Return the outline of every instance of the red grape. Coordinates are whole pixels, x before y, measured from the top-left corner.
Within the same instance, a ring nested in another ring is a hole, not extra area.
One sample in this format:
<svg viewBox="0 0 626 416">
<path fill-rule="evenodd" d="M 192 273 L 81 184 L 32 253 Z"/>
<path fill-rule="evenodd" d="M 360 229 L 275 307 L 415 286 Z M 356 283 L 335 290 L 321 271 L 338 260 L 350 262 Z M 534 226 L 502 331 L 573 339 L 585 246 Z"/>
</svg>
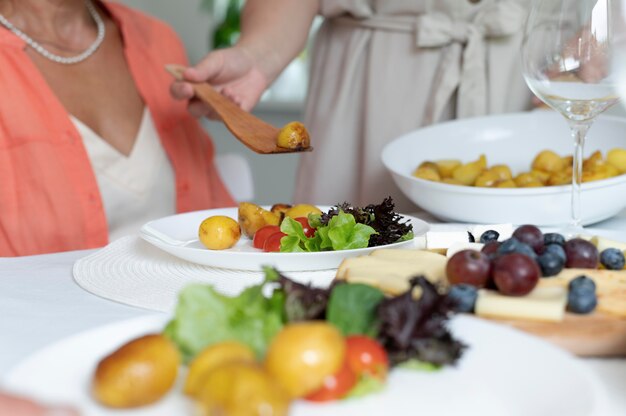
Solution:
<svg viewBox="0 0 626 416">
<path fill-rule="evenodd" d="M 597 268 L 599 255 L 597 248 L 591 242 L 578 238 L 574 238 L 566 242 L 564 247 L 567 259 L 566 264 L 566 268 L 588 268 L 593 269 Z"/>
<path fill-rule="evenodd" d="M 492 275 L 495 283 L 499 291 L 503 294 L 509 296 L 524 296 L 533 290 L 537 284 L 541 275 L 541 270 L 535 261 L 526 255 L 518 253 L 511 253 L 499 257 L 494 261 Z"/>
<path fill-rule="evenodd" d="M 474 250 L 462 250 L 451 257 L 448 261 L 446 267 L 446 271 L 448 282 L 453 285 L 465 283 L 480 288 L 484 287 L 490 275 L 491 264 L 488 256 L 481 252 Z"/>
<path fill-rule="evenodd" d="M 541 254 L 543 252 L 544 244 L 544 237 L 542 232 L 536 226 L 532 225 L 523 225 L 518 227 L 513 234 L 513 238 L 514 237 L 521 242 L 528 244 L 537 254 Z"/>
<path fill-rule="evenodd" d="M 497 241 L 490 241 L 485 244 L 481 250 L 481 252 L 485 254 L 491 259 L 497 257 L 497 251 L 501 243 Z"/>
</svg>

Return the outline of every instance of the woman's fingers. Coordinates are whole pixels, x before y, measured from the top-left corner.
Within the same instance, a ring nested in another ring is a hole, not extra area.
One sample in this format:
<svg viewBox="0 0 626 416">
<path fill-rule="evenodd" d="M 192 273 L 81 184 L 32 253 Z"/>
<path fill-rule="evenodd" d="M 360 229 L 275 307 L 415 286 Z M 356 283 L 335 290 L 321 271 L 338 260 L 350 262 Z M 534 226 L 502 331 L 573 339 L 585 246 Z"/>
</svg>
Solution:
<svg viewBox="0 0 626 416">
<path fill-rule="evenodd" d="M 79 414 L 73 409 L 62 407 L 48 407 L 40 405 L 32 401 L 23 398 L 2 393 L 0 393 L 0 415 L 23 416 L 44 416 L 48 415 L 63 416 L 76 416 Z"/>
<path fill-rule="evenodd" d="M 194 97 L 194 91 L 192 86 L 188 83 L 180 81 L 174 81 L 170 86 L 170 92 L 173 97 L 178 100 L 188 100 Z"/>
<path fill-rule="evenodd" d="M 210 82 L 219 76 L 224 66 L 224 50 L 219 50 L 210 53 L 195 66 L 187 68 L 184 72 L 185 79 L 194 82 Z"/>
<path fill-rule="evenodd" d="M 191 115 L 197 118 L 205 117 L 214 120 L 221 120 L 221 117 L 209 106 L 205 103 L 197 99 L 191 99 L 188 105 L 188 110 Z"/>
</svg>

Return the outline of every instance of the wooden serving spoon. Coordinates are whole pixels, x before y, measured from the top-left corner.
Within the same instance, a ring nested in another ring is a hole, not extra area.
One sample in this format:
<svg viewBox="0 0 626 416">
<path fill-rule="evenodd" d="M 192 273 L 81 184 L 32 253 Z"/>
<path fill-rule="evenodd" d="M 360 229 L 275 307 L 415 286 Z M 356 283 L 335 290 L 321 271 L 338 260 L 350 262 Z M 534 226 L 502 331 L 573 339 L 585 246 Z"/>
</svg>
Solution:
<svg viewBox="0 0 626 416">
<path fill-rule="evenodd" d="M 211 106 L 221 118 L 228 129 L 237 139 L 254 152 L 261 154 L 292 153 L 306 151 L 311 151 L 312 147 L 301 149 L 290 149 L 277 146 L 277 139 L 280 130 L 249 113 L 243 110 L 229 99 L 218 92 L 208 83 L 192 83 L 196 97 Z M 185 67 L 178 65 L 166 65 L 166 70 L 178 80 L 183 80 L 183 74 Z"/>
</svg>

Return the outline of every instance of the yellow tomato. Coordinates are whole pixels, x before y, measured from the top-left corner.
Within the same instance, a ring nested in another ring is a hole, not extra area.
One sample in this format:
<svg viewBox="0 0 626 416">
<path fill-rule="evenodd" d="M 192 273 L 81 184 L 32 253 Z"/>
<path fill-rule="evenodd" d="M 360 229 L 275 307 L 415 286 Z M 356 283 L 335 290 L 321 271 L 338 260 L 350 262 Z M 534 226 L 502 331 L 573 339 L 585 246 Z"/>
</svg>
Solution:
<svg viewBox="0 0 626 416">
<path fill-rule="evenodd" d="M 241 230 L 237 221 L 232 218 L 225 216 L 213 216 L 204 220 L 199 227 L 199 239 L 204 246 L 212 250 L 221 250 L 229 248 L 235 245 L 241 237 Z"/>
<path fill-rule="evenodd" d="M 196 396 L 201 389 L 204 378 L 212 371 L 224 364 L 236 362 L 240 362 L 255 363 L 255 354 L 249 347 L 238 342 L 232 341 L 226 341 L 208 347 L 198 354 L 190 364 L 184 388 L 184 392 L 191 396 Z"/>
<path fill-rule="evenodd" d="M 265 364 L 268 371 L 274 378 L 278 380 L 291 397 L 302 397 L 315 391 L 321 387 L 326 377 L 336 373 L 343 363 L 346 347 L 344 338 L 334 326 L 322 321 L 309 321 L 287 325 L 274 339 L 270 345 L 267 354 Z"/>
<path fill-rule="evenodd" d="M 198 396 L 200 408 L 203 415 L 210 416 L 218 415 L 231 416 L 288 416 L 289 398 L 279 385 L 259 365 L 251 363 L 234 362 L 219 366 L 208 374 L 204 381 Z"/>
</svg>

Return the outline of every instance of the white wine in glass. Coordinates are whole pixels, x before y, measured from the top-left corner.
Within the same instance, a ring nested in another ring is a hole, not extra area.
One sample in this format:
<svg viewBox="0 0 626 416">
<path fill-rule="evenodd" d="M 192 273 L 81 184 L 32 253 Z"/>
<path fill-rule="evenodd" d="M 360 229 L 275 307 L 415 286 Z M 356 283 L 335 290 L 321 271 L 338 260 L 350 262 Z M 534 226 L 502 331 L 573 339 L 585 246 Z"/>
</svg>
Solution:
<svg viewBox="0 0 626 416">
<path fill-rule="evenodd" d="M 569 236 L 580 234 L 582 230 L 582 217 L 580 200 L 583 154 L 586 135 L 595 118 L 618 101 L 615 82 L 612 41 L 614 21 L 611 0 L 533 0 L 528 18 L 522 52 L 523 74 L 528 85 L 537 97 L 562 114 L 569 123 L 574 143 L 573 158 L 571 212 L 570 221 L 564 232 Z"/>
</svg>

